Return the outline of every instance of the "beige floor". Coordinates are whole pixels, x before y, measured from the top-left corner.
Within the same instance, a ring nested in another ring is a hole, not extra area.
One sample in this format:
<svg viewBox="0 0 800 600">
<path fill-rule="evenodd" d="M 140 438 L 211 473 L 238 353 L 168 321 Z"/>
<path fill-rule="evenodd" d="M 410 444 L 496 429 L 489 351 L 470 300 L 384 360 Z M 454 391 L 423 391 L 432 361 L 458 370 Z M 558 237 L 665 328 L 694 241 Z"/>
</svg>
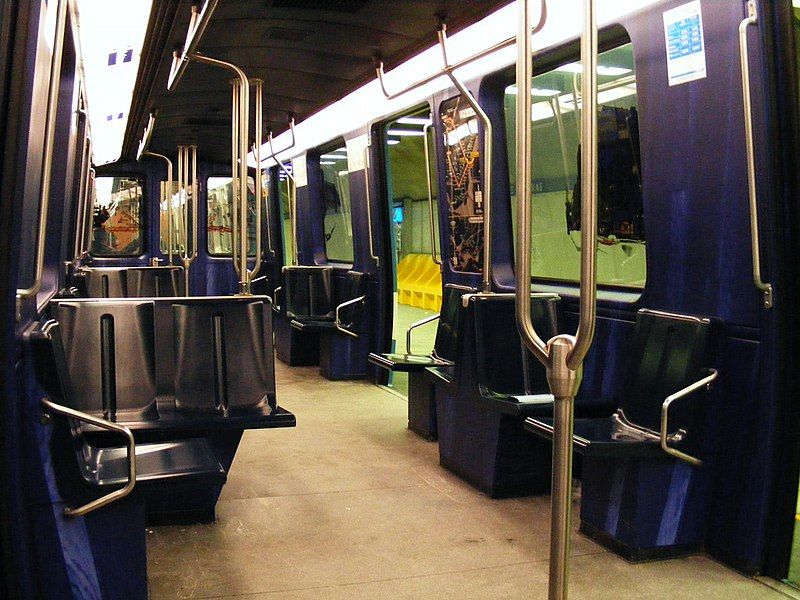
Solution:
<svg viewBox="0 0 800 600">
<path fill-rule="evenodd" d="M 405 401 L 368 383 L 323 382 L 314 368 L 290 369 L 278 362 L 279 402 L 298 416 L 296 429 L 251 431 L 245 435 L 218 507 L 218 522 L 212 525 L 148 529 L 150 594 L 153 599 L 174 598 L 305 599 L 446 598 L 451 599 L 546 598 L 548 523 L 548 497 L 492 501 L 438 466 L 437 446 L 407 432 Z M 722 600 L 786 598 L 758 581 L 747 579 L 702 556 L 632 566 L 576 533 L 573 537 L 572 599 L 687 599 Z"/>
</svg>

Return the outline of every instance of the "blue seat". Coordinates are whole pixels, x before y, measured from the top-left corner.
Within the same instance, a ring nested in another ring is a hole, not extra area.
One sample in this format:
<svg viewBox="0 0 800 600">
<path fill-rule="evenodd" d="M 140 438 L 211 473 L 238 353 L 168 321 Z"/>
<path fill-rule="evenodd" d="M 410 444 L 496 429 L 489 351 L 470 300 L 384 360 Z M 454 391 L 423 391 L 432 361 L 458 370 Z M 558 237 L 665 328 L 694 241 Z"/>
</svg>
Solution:
<svg viewBox="0 0 800 600">
<path fill-rule="evenodd" d="M 582 473 L 581 529 L 611 549 L 632 560 L 660 558 L 694 551 L 702 546 L 709 482 L 707 471 L 702 469 L 704 396 L 717 375 L 710 367 L 714 341 L 715 323 L 708 319 L 642 309 L 637 315 L 625 381 L 615 412 L 606 418 L 575 418 L 573 441 L 575 451 L 583 456 Z M 537 417 L 526 419 L 526 430 L 546 439 L 553 439 L 553 418 Z"/>
</svg>

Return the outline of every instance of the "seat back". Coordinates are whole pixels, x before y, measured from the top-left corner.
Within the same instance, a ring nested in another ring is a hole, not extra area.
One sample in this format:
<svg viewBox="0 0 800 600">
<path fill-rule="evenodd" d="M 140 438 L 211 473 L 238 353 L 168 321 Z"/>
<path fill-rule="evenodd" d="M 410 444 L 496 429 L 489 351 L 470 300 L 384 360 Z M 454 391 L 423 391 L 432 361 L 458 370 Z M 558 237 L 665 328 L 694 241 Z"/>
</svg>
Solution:
<svg viewBox="0 0 800 600">
<path fill-rule="evenodd" d="M 482 395 L 525 395 L 549 392 L 545 368 L 526 348 L 517 328 L 514 294 L 483 294 L 473 296 L 476 343 L 477 376 Z M 554 294 L 531 294 L 531 315 L 536 331 L 545 341 L 560 333 L 562 325 L 562 309 L 560 297 Z"/>
<path fill-rule="evenodd" d="M 76 409 L 92 414 L 100 414 L 106 419 L 123 421 L 153 418 L 157 413 L 156 404 L 155 347 L 153 328 L 153 301 L 142 300 L 133 302 L 95 301 L 58 302 L 56 312 L 61 328 L 64 352 Z"/>
<path fill-rule="evenodd" d="M 128 297 L 135 298 L 144 297 L 148 298 L 159 297 L 177 297 L 183 295 L 183 268 L 176 266 L 161 266 L 159 267 L 135 267 L 127 268 L 125 276 L 127 287 L 126 293 Z"/>
<path fill-rule="evenodd" d="M 263 407 L 266 402 L 275 407 L 275 383 L 271 319 L 263 301 L 241 302 L 219 301 L 175 303 L 172 307 L 174 322 L 174 382 L 176 409 L 187 411 L 219 412 L 226 415 Z"/>
<path fill-rule="evenodd" d="M 288 266 L 283 268 L 286 314 L 291 319 L 330 320 L 334 318 L 335 306 L 333 292 L 333 267 L 305 266 Z"/>
<path fill-rule="evenodd" d="M 123 267 L 93 267 L 89 268 L 83 268 L 78 272 L 78 276 L 83 280 L 83 287 L 88 297 L 97 298 L 121 298 L 126 297 L 127 292 L 126 277 L 126 269 Z"/>
<path fill-rule="evenodd" d="M 636 424 L 655 431 L 660 429 L 661 408 L 664 399 L 705 375 L 704 369 L 709 367 L 712 325 L 708 319 L 665 313 L 643 309 L 637 314 L 633 342 L 630 347 L 630 359 L 628 365 L 628 378 L 623 390 L 620 406 L 629 420 Z M 679 402 L 670 409 L 670 429 L 687 428 L 694 419 L 694 412 L 699 403 L 693 402 Z"/>
<path fill-rule="evenodd" d="M 458 334 L 460 321 L 462 313 L 462 295 L 476 292 L 473 288 L 451 284 L 445 284 L 443 291 L 443 296 L 435 339 L 433 352 L 436 357 L 451 362 L 455 362 L 458 351 Z"/>
</svg>

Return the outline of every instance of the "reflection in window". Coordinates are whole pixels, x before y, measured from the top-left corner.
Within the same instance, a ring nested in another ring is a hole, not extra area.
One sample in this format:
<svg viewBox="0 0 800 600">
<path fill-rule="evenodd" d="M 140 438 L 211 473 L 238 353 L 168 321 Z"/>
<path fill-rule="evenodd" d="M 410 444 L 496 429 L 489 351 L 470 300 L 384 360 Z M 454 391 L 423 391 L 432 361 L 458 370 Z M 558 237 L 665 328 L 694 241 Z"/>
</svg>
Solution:
<svg viewBox="0 0 800 600">
<path fill-rule="evenodd" d="M 283 252 L 283 265 L 289 265 L 293 264 L 294 250 L 294 241 L 292 221 L 293 219 L 293 208 L 291 203 L 290 186 L 294 185 L 293 181 L 281 170 L 279 170 L 278 181 L 279 209 L 280 207 L 282 244 Z M 292 170 L 292 164 L 287 164 L 286 168 L 291 174 Z"/>
<path fill-rule="evenodd" d="M 353 244 L 352 221 L 347 151 L 343 144 L 321 152 L 319 164 L 323 175 L 322 190 L 322 197 L 324 209 L 324 227 L 326 254 L 329 261 L 352 263 L 354 259 Z"/>
<path fill-rule="evenodd" d="M 232 251 L 232 236 L 233 220 L 231 209 L 233 194 L 232 179 L 228 177 L 209 177 L 207 181 L 207 214 L 208 252 L 213 255 L 230 255 Z M 248 177 L 248 256 L 255 256 L 256 216 L 255 184 L 253 177 Z"/>
<path fill-rule="evenodd" d="M 580 109 L 580 63 L 573 62 L 533 77 L 532 84 L 533 178 L 532 277 L 577 282 L 580 272 Z M 598 273 L 598 283 L 644 288 L 646 274 L 644 217 L 643 213 L 636 85 L 632 47 L 630 43 L 600 54 L 598 68 L 599 142 Z M 516 235 L 516 191 L 515 136 L 516 86 L 510 85 L 505 91 L 505 112 L 512 196 L 512 212 Z"/>
<path fill-rule="evenodd" d="M 91 246 L 91 254 L 95 256 L 134 256 L 142 253 L 142 224 L 141 220 L 142 198 L 142 180 L 134 178 L 120 177 L 96 177 L 95 182 L 93 209 L 93 222 Z"/>
</svg>

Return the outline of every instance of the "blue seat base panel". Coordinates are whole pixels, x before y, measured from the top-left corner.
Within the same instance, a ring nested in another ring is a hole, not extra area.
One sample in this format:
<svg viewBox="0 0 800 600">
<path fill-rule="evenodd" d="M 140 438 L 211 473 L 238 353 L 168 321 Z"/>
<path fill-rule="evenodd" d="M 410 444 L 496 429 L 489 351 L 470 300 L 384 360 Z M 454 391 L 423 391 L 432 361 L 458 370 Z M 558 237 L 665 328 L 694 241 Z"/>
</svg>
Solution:
<svg viewBox="0 0 800 600">
<path fill-rule="evenodd" d="M 343 335 L 334 328 L 320 333 L 319 342 L 319 365 L 322 376 L 331 381 L 364 379 L 368 377 L 367 363 L 368 347 L 368 338 L 365 334 L 358 338 Z"/>
<path fill-rule="evenodd" d="M 410 372 L 408 376 L 408 429 L 430 442 L 438 439 L 438 431 L 435 396 L 435 387 L 426 376 L 424 372 Z"/>
<path fill-rule="evenodd" d="M 475 402 L 448 395 L 436 395 L 440 464 L 493 498 L 512 497 L 549 492 L 552 455 L 550 443 L 525 433 L 522 420 L 497 411 L 484 408 Z"/>
<path fill-rule="evenodd" d="M 707 471 L 663 455 L 659 458 L 599 457 L 584 455 L 583 459 L 581 499 L 581 530 L 602 545 L 629 560 L 639 561 L 669 558 L 701 551 L 705 535 L 707 507 L 710 485 Z"/>
<path fill-rule="evenodd" d="M 276 313 L 273 318 L 275 335 L 275 354 L 278 359 L 289 366 L 314 366 L 319 364 L 319 333 L 315 331 L 302 331 L 292 327 L 291 322 L 285 315 Z"/>
</svg>

